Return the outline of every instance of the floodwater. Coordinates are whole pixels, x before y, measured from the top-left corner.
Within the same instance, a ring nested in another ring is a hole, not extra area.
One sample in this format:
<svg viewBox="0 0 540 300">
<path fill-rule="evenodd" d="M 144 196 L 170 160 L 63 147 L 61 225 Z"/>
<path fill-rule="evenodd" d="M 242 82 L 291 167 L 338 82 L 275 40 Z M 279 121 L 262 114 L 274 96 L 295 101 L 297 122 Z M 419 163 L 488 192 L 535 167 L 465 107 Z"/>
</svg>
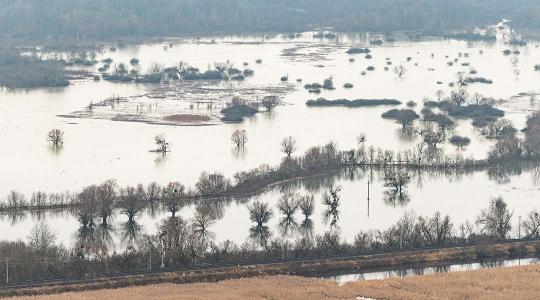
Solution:
<svg viewBox="0 0 540 300">
<path fill-rule="evenodd" d="M 437 273 L 443 273 L 469 271 L 493 268 L 520 266 L 524 266 L 534 264 L 538 264 L 540 261 L 538 258 L 524 258 L 520 259 L 514 259 L 490 261 L 470 263 L 445 265 L 430 267 L 407 268 L 392 270 L 361 273 L 324 277 L 324 279 L 328 279 L 336 281 L 340 284 L 344 284 L 348 282 L 362 280 L 380 280 L 390 278 L 403 278 L 413 276 L 434 274 Z"/>
<path fill-rule="evenodd" d="M 172 40 L 162 43 L 128 45 L 111 52 L 108 46 L 96 59 L 111 57 L 115 63 L 128 63 L 133 56 L 140 59 L 140 70 L 144 72 L 154 61 L 166 67 L 184 61 L 204 71 L 209 64 L 231 60 L 238 69 L 246 61 L 256 74 L 239 83 L 208 84 L 220 87 L 219 92 L 210 91 L 202 97 L 222 103 L 238 94 L 253 99 L 258 96 L 244 92 L 251 89 L 280 88 L 285 104 L 268 113 L 261 113 L 238 124 L 219 124 L 211 126 L 170 126 L 92 118 L 65 118 L 57 115 L 68 115 L 114 95 L 125 97 L 145 95 L 159 89 L 178 92 L 181 96 L 164 99 L 132 98 L 127 101 L 163 101 L 169 113 L 177 100 L 179 110 L 215 114 L 206 108 L 189 110 L 189 102 L 202 96 L 191 95 L 182 85 L 96 82 L 88 80 L 77 81 L 64 89 L 0 90 L 0 135 L 4 139 L 0 151 L 0 196 L 17 189 L 28 197 L 38 189 L 46 192 L 77 191 L 87 185 L 114 178 L 121 186 L 141 183 L 178 181 L 192 187 L 202 172 L 220 171 L 227 176 L 264 164 L 277 165 L 283 157 L 279 144 L 283 137 L 291 135 L 297 138 L 300 153 L 312 146 L 334 141 L 341 150 L 357 147 L 356 137 L 363 132 L 367 137 L 366 145 L 396 150 L 413 148 L 421 139 L 404 137 L 399 124 L 383 119 L 379 115 L 392 107 L 348 108 L 338 107 L 310 108 L 305 105 L 306 100 L 321 97 L 329 99 L 394 98 L 404 102 L 415 101 L 419 113 L 425 96 L 434 99 L 438 89 L 449 95 L 452 89 L 447 83 L 456 80 L 456 73 L 474 68 L 480 76 L 494 80 L 492 85 L 478 83 L 467 86 L 469 94 L 478 93 L 501 100 L 497 105 L 518 128 L 522 128 L 527 115 L 539 107 L 538 103 L 531 104 L 528 97 L 511 97 L 524 92 L 537 92 L 540 73 L 534 70 L 540 50 L 535 43 L 515 48 L 498 41 L 493 43 L 432 39 L 417 41 L 403 39 L 378 47 L 371 47 L 373 59 L 344 53 L 350 46 L 366 47 L 371 38 L 363 34 L 340 35 L 336 40 L 315 40 L 307 33 L 299 39 L 245 36 L 204 38 L 200 40 Z M 395 205 L 383 201 L 384 188 L 380 179 L 373 179 L 369 217 L 367 211 L 367 174 L 351 180 L 344 176 L 330 178 L 343 187 L 341 213 L 338 223 L 344 237 L 350 241 L 358 231 L 376 228 L 383 229 L 392 224 L 408 209 L 422 215 L 430 215 L 437 211 L 450 215 L 456 223 L 473 219 L 493 196 L 503 195 L 517 215 L 523 215 L 535 207 L 538 190 L 535 171 L 530 169 L 508 177 L 502 184 L 481 171 L 458 178 L 451 176 L 428 176 L 420 182 L 413 180 L 407 189 L 411 199 L 406 203 Z M 29 216 L 15 222 L 7 217 L 0 219 L 0 239 L 24 239 L 34 224 L 46 220 L 62 242 L 68 245 L 74 241 L 78 226 L 75 216 L 46 214 L 38 218 Z M 216 241 L 232 240 L 242 244 L 249 236 L 249 222 L 246 204 L 234 201 L 224 206 L 223 217 L 212 227 Z M 459 151 L 466 157 L 483 158 L 493 143 L 472 129 L 471 120 L 460 120 L 455 134 L 468 135 L 473 143 L 461 151 L 447 143 L 442 147 L 448 155 Z M 317 205 L 314 217 L 315 233 L 323 232 L 329 228 L 322 218 L 321 194 L 329 183 L 324 181 L 321 187 L 300 186 L 299 193 L 314 193 Z M 46 140 L 46 133 L 54 127 L 65 131 L 65 146 L 59 151 L 52 150 Z M 333 78 L 336 90 L 323 90 L 320 95 L 309 94 L 303 87 L 304 83 L 320 82 L 329 77 Z M 270 229 L 279 235 L 279 218 L 275 205 L 280 195 L 279 189 L 257 196 L 263 201 L 269 201 L 275 209 Z M 235 129 L 246 129 L 249 138 L 245 150 L 239 154 L 231 145 L 230 136 Z M 164 133 L 173 149 L 165 157 L 151 152 L 154 136 Z M 152 233 L 165 213 L 159 212 L 154 215 L 144 213 L 138 220 L 144 233 Z M 518 49 L 520 75 L 516 77 L 509 57 L 502 54 L 503 49 Z M 393 66 L 401 64 L 408 69 L 401 80 L 392 72 Z M 188 219 L 193 213 L 193 206 L 180 212 Z M 346 81 L 355 85 L 351 90 L 341 87 Z M 384 71 L 387 56 L 394 64 Z M 362 75 L 367 66 L 375 66 L 375 70 Z M 451 66 L 446 63 L 455 58 L 460 61 Z M 289 79 L 286 84 L 279 80 L 285 74 Z M 125 221 L 121 215 L 114 220 L 119 224 Z M 121 247 L 121 238 L 116 238 L 116 246 Z M 255 59 L 262 59 L 262 64 L 256 64 Z"/>
</svg>

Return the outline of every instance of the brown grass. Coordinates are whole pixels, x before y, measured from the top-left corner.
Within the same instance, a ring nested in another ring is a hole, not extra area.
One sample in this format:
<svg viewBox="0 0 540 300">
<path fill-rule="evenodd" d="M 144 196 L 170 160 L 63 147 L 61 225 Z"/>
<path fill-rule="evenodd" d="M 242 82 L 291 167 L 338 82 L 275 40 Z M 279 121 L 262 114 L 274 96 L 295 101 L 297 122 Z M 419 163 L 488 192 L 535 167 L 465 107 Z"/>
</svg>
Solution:
<svg viewBox="0 0 540 300">
<path fill-rule="evenodd" d="M 172 115 L 166 116 L 163 119 L 167 121 L 179 123 L 194 123 L 207 122 L 211 120 L 212 119 L 208 116 L 204 115 L 186 114 L 176 114 Z"/>
<path fill-rule="evenodd" d="M 393 279 L 351 282 L 342 286 L 330 281 L 290 276 L 276 276 L 222 281 L 218 283 L 202 283 L 178 285 L 172 284 L 163 284 L 107 290 L 66 293 L 46 296 L 20 297 L 20 299 L 109 299 L 121 300 L 154 299 L 354 299 L 358 297 L 366 297 L 379 299 L 536 299 L 540 294 L 540 264 L 530 266 L 505 268 L 410 277 L 402 279 Z"/>
</svg>

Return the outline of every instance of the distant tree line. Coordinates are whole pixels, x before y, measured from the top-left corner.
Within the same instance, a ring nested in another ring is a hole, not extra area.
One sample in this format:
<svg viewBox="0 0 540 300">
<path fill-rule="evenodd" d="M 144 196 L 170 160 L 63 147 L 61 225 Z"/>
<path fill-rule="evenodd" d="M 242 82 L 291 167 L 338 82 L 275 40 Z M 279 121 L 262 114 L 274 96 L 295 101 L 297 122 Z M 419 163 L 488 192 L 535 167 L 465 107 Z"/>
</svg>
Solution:
<svg viewBox="0 0 540 300">
<path fill-rule="evenodd" d="M 516 26 L 528 27 L 537 27 L 540 22 L 540 3 L 535 0 L 488 0 L 339 0 L 333 1 L 311 0 L 285 0 L 267 1 L 233 0 L 229 1 L 209 0 L 119 0 L 109 1 L 59 0 L 44 1 L 36 0 L 3 1 L 0 13 L 0 36 L 7 38 L 101 38 L 133 36 L 144 37 L 160 37 L 170 35 L 193 34 L 283 31 L 303 31 L 314 27 L 331 26 L 344 31 L 363 30 L 386 31 L 394 30 L 453 29 L 494 23 L 503 18 L 510 18 Z"/>
</svg>

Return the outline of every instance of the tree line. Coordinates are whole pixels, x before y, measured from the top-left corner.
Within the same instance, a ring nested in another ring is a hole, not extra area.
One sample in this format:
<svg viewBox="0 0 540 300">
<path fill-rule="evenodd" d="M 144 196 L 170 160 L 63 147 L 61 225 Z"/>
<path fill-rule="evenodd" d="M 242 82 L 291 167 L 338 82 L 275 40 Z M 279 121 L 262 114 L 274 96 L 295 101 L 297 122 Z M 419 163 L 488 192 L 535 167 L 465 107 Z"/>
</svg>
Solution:
<svg viewBox="0 0 540 300">
<path fill-rule="evenodd" d="M 69 38 L 73 39 L 123 37 L 131 36 L 146 37 L 159 37 L 184 34 L 191 34 L 286 31 L 303 31 L 316 27 L 331 26 L 343 31 L 363 30 L 378 31 L 403 30 L 433 30 L 461 28 L 494 23 L 503 18 L 510 18 L 515 25 L 525 27 L 537 27 L 540 19 L 540 4 L 533 0 L 517 0 L 511 1 L 457 0 L 453 1 L 439 0 L 350 0 L 324 1 L 320 0 L 266 1 L 233 0 L 229 1 L 203 0 L 158 0 L 154 1 L 136 0 L 97 1 L 71 0 L 54 0 L 50 1 L 28 0 L 4 1 L 0 15 L 0 34 L 5 38 Z"/>
</svg>

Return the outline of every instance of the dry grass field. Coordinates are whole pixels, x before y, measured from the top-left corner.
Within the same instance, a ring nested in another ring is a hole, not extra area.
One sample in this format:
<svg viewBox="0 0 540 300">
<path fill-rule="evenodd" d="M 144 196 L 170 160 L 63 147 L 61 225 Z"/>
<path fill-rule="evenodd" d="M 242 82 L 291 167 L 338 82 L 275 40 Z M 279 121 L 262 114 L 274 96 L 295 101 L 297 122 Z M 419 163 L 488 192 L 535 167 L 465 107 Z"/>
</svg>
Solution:
<svg viewBox="0 0 540 300">
<path fill-rule="evenodd" d="M 341 286 L 332 281 L 290 276 L 276 276 L 222 281 L 218 283 L 174 284 L 164 284 L 132 287 L 109 290 L 101 290 L 29 297 L 20 297 L 16 300 L 25 299 L 113 299 L 117 300 L 158 299 L 359 299 L 363 297 L 381 299 L 535 299 L 540 297 L 540 264 L 521 267 L 514 267 L 410 277 L 402 279 L 388 279 L 384 280 L 351 282 Z"/>
</svg>

